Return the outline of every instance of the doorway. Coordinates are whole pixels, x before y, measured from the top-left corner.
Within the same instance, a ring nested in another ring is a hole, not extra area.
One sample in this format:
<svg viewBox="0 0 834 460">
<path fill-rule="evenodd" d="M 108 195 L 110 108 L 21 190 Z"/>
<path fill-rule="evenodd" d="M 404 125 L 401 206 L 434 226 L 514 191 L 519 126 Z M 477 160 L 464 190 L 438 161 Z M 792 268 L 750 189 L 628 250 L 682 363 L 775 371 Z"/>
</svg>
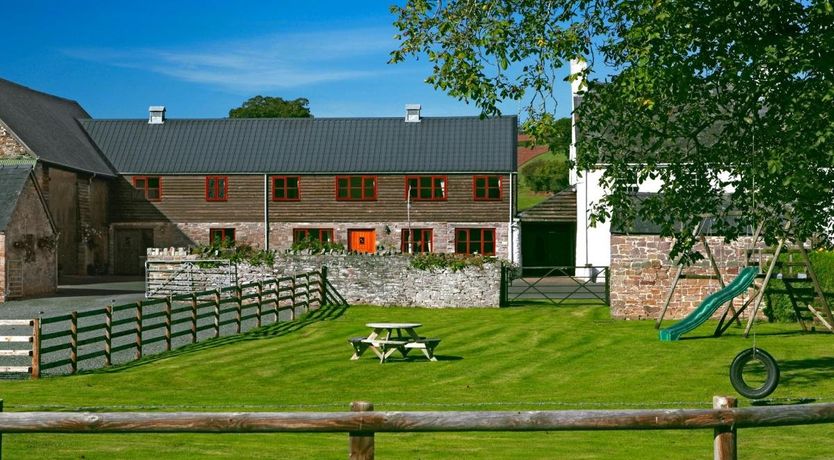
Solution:
<svg viewBox="0 0 834 460">
<path fill-rule="evenodd" d="M 153 247 L 153 229 L 116 229 L 115 234 L 114 274 L 121 275 L 139 275 L 144 274 L 144 263 L 147 257 L 147 248 Z"/>
<path fill-rule="evenodd" d="M 348 232 L 348 250 L 350 251 L 362 253 L 368 253 L 372 254 L 376 252 L 376 241 L 375 230 L 371 229 L 350 229 Z"/>
</svg>

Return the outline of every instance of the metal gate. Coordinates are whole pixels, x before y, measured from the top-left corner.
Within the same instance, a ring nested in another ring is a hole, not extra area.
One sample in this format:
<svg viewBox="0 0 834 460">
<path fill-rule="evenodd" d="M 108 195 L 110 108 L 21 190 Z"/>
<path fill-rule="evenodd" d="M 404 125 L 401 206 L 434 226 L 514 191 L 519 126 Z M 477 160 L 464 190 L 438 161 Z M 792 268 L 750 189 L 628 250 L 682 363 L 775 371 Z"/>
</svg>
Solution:
<svg viewBox="0 0 834 460">
<path fill-rule="evenodd" d="M 523 267 L 525 272 L 533 271 L 544 274 L 540 276 L 522 276 L 522 270 L 505 267 L 502 273 L 502 282 L 501 305 L 506 306 L 520 302 L 546 300 L 557 306 L 569 299 L 598 300 L 608 305 L 610 300 L 610 271 L 608 266 L 564 266 L 530 267 Z"/>
</svg>

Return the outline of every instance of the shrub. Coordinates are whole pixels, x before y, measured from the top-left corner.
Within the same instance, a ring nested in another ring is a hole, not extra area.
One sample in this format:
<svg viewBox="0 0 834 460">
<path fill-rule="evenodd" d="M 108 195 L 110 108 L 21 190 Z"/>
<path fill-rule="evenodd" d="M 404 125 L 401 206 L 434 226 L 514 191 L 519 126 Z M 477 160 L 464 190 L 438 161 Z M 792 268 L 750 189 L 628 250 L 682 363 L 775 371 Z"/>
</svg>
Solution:
<svg viewBox="0 0 834 460">
<path fill-rule="evenodd" d="M 470 266 L 482 267 L 484 263 L 495 258 L 485 256 L 477 255 L 451 254 L 447 253 L 421 253 L 411 257 L 410 262 L 412 267 L 422 270 L 427 270 L 451 268 L 454 272 Z"/>
<path fill-rule="evenodd" d="M 763 311 L 770 321 L 779 322 L 791 322 L 796 321 L 794 310 L 784 282 L 778 279 L 772 278 L 765 294 L 766 305 Z M 824 293 L 830 305 L 834 305 L 834 251 L 815 251 L 809 253 L 809 257 Z M 809 278 L 807 283 L 798 284 L 792 282 L 797 302 L 801 307 L 812 302 L 816 295 Z M 788 261 L 788 255 L 782 255 L 780 261 Z M 795 267 L 794 271 L 805 272 L 801 267 Z M 802 259 L 794 256 L 794 261 Z"/>
<path fill-rule="evenodd" d="M 323 242 L 317 239 L 309 237 L 292 244 L 291 249 L 293 252 L 297 252 L 306 250 L 312 253 L 319 253 L 335 251 L 340 252 L 344 252 L 345 248 L 343 244 L 329 241 Z"/>
<path fill-rule="evenodd" d="M 192 248 L 190 253 L 199 255 L 202 258 L 208 258 L 225 259 L 235 263 L 240 263 L 244 262 L 256 266 L 273 266 L 275 258 L 274 251 L 253 248 L 251 245 L 245 244 L 238 245 L 228 239 L 223 241 L 218 241 L 209 245 L 199 245 Z M 198 265 L 202 268 L 208 268 L 211 263 L 203 262 Z"/>
</svg>

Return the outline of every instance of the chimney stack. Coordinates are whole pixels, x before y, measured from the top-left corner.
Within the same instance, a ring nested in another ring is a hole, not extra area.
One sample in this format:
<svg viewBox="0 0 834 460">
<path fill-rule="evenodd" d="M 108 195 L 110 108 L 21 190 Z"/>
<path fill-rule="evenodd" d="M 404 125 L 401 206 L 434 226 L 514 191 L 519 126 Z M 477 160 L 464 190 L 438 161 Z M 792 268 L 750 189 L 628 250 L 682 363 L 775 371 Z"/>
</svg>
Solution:
<svg viewBox="0 0 834 460">
<path fill-rule="evenodd" d="M 166 110 L 164 106 L 149 106 L 149 115 L 148 124 L 163 124 L 165 121 L 165 112 Z"/>
<path fill-rule="evenodd" d="M 405 118 L 405 122 L 421 122 L 421 104 L 405 104 L 406 113 Z"/>
</svg>

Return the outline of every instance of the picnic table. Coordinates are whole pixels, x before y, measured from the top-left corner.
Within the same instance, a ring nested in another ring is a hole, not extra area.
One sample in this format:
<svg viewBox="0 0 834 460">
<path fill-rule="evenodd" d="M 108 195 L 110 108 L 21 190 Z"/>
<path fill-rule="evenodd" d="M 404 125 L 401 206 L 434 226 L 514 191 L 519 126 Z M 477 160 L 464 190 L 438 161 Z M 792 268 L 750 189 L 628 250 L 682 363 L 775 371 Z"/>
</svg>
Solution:
<svg viewBox="0 0 834 460">
<path fill-rule="evenodd" d="M 369 323 L 365 325 L 373 330 L 367 337 L 355 337 L 348 340 L 355 350 L 351 360 L 357 360 L 369 349 L 373 351 L 383 364 L 395 351 L 399 351 L 405 358 L 411 350 L 419 350 L 431 361 L 438 361 L 434 356 L 434 350 L 439 343 L 441 339 L 427 338 L 419 335 L 414 329 L 421 327 L 421 323 Z"/>
</svg>

